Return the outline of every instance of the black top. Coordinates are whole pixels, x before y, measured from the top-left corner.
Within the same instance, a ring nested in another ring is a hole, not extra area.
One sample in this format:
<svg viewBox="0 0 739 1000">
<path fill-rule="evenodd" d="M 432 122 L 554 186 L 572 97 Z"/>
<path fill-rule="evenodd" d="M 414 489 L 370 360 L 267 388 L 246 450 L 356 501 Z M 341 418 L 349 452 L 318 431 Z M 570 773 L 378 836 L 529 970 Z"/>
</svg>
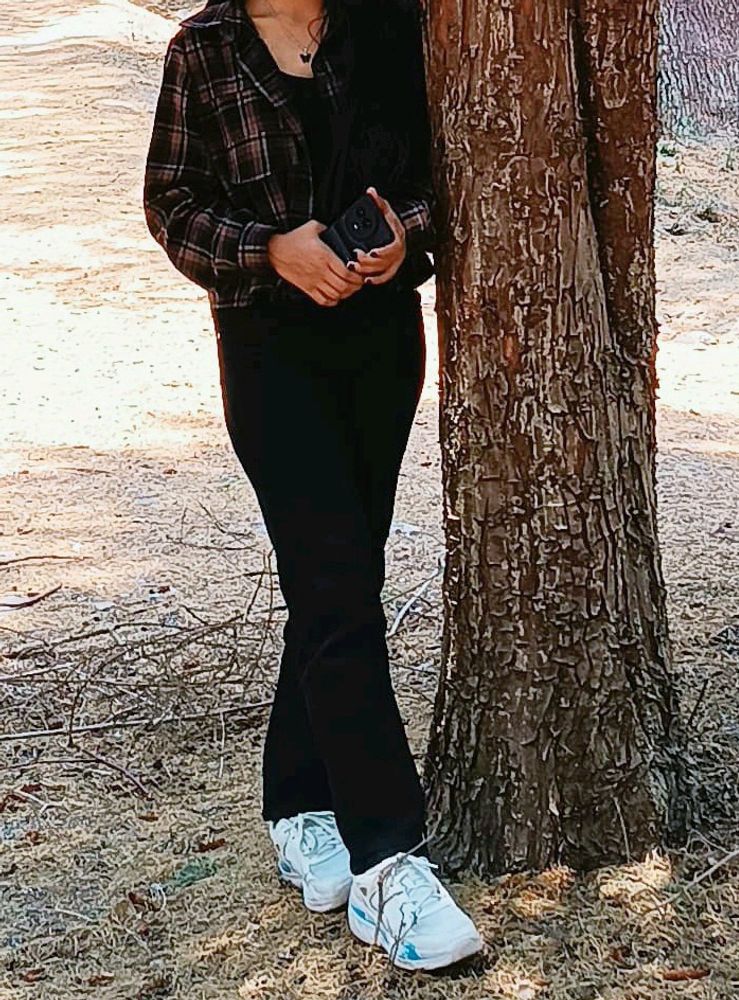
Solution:
<svg viewBox="0 0 739 1000">
<path fill-rule="evenodd" d="M 290 96 L 291 106 L 300 119 L 308 146 L 313 182 L 314 204 L 312 217 L 327 226 L 345 209 L 366 190 L 366 179 L 363 175 L 367 153 L 364 146 L 354 158 L 348 154 L 354 152 L 349 136 L 357 113 L 357 102 L 363 96 L 355 92 L 348 111 L 331 116 L 326 102 L 321 99 L 315 78 L 288 73 L 280 69 L 280 74 Z M 427 278 L 433 270 L 427 257 L 423 254 L 423 264 L 408 257 L 392 282 L 365 286 L 347 301 L 359 307 L 371 299 L 379 301 L 404 286 L 413 288 Z M 373 169 L 370 182 L 377 183 Z"/>
<path fill-rule="evenodd" d="M 281 76 L 289 88 L 293 108 L 301 121 L 308 145 L 313 179 L 314 199 L 313 219 L 328 225 L 334 220 L 329 215 L 326 187 L 333 145 L 329 118 L 318 94 L 315 78 L 296 75 L 280 70 Z"/>
</svg>

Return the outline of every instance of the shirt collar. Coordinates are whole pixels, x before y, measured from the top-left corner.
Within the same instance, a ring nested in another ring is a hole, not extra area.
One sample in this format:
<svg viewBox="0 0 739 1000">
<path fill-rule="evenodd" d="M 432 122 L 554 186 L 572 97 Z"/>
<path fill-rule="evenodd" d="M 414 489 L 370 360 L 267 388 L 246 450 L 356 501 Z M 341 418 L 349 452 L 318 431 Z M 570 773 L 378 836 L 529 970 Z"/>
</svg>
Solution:
<svg viewBox="0 0 739 1000">
<path fill-rule="evenodd" d="M 218 3 L 207 5 L 204 9 L 179 23 L 197 29 L 218 28 L 223 38 L 234 44 L 236 59 L 253 83 L 275 106 L 284 108 L 294 127 L 299 128 L 298 122 L 289 110 L 289 92 L 266 45 L 246 11 L 243 0 L 224 0 Z M 345 46 L 341 45 L 343 32 L 337 32 L 336 25 L 330 27 L 313 58 L 313 66 L 320 93 L 327 99 L 334 112 L 340 111 L 345 84 Z M 344 3 L 361 2 L 361 0 L 343 0 Z"/>
</svg>

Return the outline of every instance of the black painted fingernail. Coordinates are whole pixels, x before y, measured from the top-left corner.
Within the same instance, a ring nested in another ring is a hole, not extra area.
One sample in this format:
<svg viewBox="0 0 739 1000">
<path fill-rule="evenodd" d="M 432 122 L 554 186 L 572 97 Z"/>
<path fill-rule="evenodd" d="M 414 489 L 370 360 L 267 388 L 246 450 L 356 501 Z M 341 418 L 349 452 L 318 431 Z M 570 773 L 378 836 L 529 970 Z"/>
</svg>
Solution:
<svg viewBox="0 0 739 1000">
<path fill-rule="evenodd" d="M 356 263 L 350 261 L 347 264 L 348 269 L 352 271 L 356 271 L 357 267 Z"/>
<path fill-rule="evenodd" d="M 373 250 L 369 252 L 369 256 L 376 258 L 380 255 L 375 251 Z"/>
</svg>

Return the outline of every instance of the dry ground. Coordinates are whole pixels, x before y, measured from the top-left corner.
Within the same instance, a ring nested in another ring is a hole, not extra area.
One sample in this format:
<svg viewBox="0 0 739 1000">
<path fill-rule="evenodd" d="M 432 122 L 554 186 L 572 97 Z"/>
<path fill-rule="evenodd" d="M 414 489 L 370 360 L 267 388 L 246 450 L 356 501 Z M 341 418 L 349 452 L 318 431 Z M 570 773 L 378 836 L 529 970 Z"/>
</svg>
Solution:
<svg viewBox="0 0 739 1000">
<path fill-rule="evenodd" d="M 660 514 L 674 638 L 704 816 L 686 851 L 580 877 L 564 870 L 455 887 L 487 937 L 483 960 L 450 976 L 392 975 L 382 957 L 351 941 L 341 915 L 305 916 L 292 893 L 278 884 L 259 814 L 259 756 L 283 613 L 256 504 L 227 443 L 221 415 L 215 350 L 205 298 L 176 274 L 145 232 L 140 205 L 141 173 L 164 44 L 174 28 L 160 4 L 111 0 L 87 7 L 69 0 L 9 0 L 0 27 L 0 173 L 2 440 L 0 676 L 0 919 L 0 998 L 339 1000 L 499 1000 L 629 1000 L 739 997 L 739 859 L 726 859 L 739 844 L 735 775 L 739 766 L 739 589 L 739 212 L 737 150 L 661 146 L 658 242 L 661 322 Z M 421 755 L 438 658 L 440 525 L 432 288 L 427 288 L 429 364 L 426 388 L 403 472 L 388 560 L 387 608 L 392 623 L 411 595 L 427 585 L 390 638 L 396 681 L 416 751 Z M 98 726 L 69 741 L 54 730 Z M 12 601 L 54 592 L 23 609 Z"/>
</svg>

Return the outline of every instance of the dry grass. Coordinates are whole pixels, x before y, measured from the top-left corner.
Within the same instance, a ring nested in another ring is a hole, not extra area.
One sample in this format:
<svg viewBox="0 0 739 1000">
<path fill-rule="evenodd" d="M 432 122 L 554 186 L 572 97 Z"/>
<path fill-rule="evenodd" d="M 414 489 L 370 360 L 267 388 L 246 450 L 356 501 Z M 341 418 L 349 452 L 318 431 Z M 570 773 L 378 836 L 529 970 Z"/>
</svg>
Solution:
<svg viewBox="0 0 739 1000">
<path fill-rule="evenodd" d="M 183 725 L 168 746 L 154 803 L 136 799 L 126 785 L 91 767 L 86 774 L 59 766 L 36 774 L 30 800 L 4 818 L 4 830 L 12 829 L 14 871 L 2 875 L 13 886 L 6 895 L 6 997 L 218 997 L 380 1000 L 384 998 L 589 998 L 734 997 L 739 986 L 737 864 L 720 869 L 713 878 L 691 884 L 722 853 L 696 840 L 683 857 L 659 857 L 579 878 L 567 870 L 506 877 L 490 887 L 473 881 L 454 887 L 477 921 L 488 944 L 481 960 L 450 975 L 418 976 L 391 972 L 382 953 L 369 951 L 350 938 L 342 913 L 319 917 L 305 913 L 292 889 L 280 887 L 274 873 L 270 849 L 256 811 L 257 762 L 260 731 L 240 728 L 229 733 L 227 764 L 219 779 L 219 735 Z"/>
<path fill-rule="evenodd" d="M 167 25 L 154 2 L 129 32 L 125 1 L 116 2 L 108 34 L 68 37 L 3 49 L 25 112 L 10 91 L 0 97 L 0 107 L 13 116 L 13 136 L 0 144 L 4 176 L 0 237 L 6 270 L 0 289 L 3 331 L 13 331 L 13 374 L 3 379 L 1 601 L 55 590 L 28 608 L 0 611 L 0 738 L 0 800 L 0 1000 L 156 1000 L 401 1000 L 730 1000 L 739 996 L 739 890 L 737 778 L 739 771 L 739 527 L 739 328 L 739 242 L 736 171 L 728 152 L 678 146 L 661 154 L 658 244 L 661 319 L 660 516 L 675 651 L 701 804 L 701 824 L 685 850 L 582 876 L 565 870 L 510 876 L 487 886 L 471 879 L 453 888 L 485 933 L 486 951 L 475 964 L 438 976 L 393 973 L 383 956 L 352 941 L 342 915 L 307 915 L 293 891 L 279 885 L 259 811 L 259 764 L 266 709 L 272 687 L 284 614 L 255 500 L 236 465 L 223 426 L 209 317 L 200 292 L 183 285 L 144 232 L 139 205 L 140 172 Z M 439 660 L 441 539 L 432 289 L 427 288 L 429 363 L 426 389 L 405 463 L 388 555 L 387 611 L 390 623 L 425 584 L 390 638 L 395 680 L 415 751 L 421 759 Z M 26 37 L 81 12 L 70 0 L 10 0 L 5 20 Z"/>
</svg>

